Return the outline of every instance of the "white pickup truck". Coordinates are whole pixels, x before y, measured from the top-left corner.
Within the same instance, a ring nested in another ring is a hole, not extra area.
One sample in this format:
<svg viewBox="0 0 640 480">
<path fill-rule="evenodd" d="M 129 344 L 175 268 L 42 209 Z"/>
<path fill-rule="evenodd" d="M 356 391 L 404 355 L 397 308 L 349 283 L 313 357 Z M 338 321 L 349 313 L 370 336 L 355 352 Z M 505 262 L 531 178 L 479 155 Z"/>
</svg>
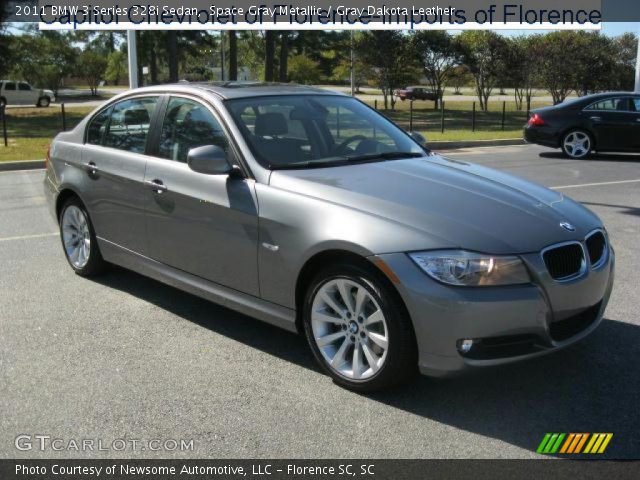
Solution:
<svg viewBox="0 0 640 480">
<path fill-rule="evenodd" d="M 52 91 L 35 88 L 26 82 L 9 80 L 0 80 L 0 107 L 7 105 L 34 105 L 38 107 L 48 107 L 51 102 L 55 101 L 55 97 Z"/>
</svg>

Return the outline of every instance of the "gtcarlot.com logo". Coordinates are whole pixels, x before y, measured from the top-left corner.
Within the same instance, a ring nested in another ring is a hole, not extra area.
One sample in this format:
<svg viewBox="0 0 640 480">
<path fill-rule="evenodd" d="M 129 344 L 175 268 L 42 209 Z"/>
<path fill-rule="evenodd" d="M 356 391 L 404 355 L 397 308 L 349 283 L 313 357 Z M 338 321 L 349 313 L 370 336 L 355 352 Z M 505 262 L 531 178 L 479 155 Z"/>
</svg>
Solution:
<svg viewBox="0 0 640 480">
<path fill-rule="evenodd" d="M 613 433 L 546 433 L 537 449 L 537 453 L 546 454 L 600 454 L 604 453 L 613 436 Z"/>
</svg>

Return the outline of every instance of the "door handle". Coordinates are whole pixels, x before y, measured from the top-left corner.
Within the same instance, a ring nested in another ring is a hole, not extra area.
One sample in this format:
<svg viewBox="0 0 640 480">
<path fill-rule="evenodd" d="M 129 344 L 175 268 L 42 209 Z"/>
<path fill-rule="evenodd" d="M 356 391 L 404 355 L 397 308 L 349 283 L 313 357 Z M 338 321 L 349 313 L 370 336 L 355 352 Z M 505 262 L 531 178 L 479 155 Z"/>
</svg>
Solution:
<svg viewBox="0 0 640 480">
<path fill-rule="evenodd" d="M 168 190 L 167 186 L 163 184 L 162 180 L 157 179 L 153 179 L 155 180 L 148 180 L 144 182 L 146 186 L 147 186 L 152 189 L 155 193 L 160 194 Z"/>
<path fill-rule="evenodd" d="M 594 116 L 590 117 L 590 120 L 597 122 L 601 121 L 602 119 L 602 117 L 598 116 Z"/>
<path fill-rule="evenodd" d="M 84 166 L 89 175 L 95 175 L 100 172 L 100 170 L 94 162 L 90 162 L 84 165 Z"/>
</svg>

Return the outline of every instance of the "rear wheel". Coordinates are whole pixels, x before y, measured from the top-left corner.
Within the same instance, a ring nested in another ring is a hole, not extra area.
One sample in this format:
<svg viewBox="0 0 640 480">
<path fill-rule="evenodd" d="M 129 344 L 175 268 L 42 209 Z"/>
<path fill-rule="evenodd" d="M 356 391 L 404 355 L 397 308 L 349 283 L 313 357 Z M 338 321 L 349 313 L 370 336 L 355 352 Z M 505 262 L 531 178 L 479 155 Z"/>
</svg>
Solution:
<svg viewBox="0 0 640 480">
<path fill-rule="evenodd" d="M 82 276 L 91 276 L 102 272 L 106 265 L 99 250 L 94 230 L 85 207 L 78 198 L 74 197 L 66 202 L 61 210 L 60 221 L 60 234 L 64 252 L 68 262 L 75 272 Z"/>
<path fill-rule="evenodd" d="M 355 391 L 372 391 L 382 389 L 405 381 L 415 374 L 417 365 L 417 351 L 415 337 L 410 321 L 396 294 L 377 275 L 365 268 L 350 264 L 340 264 L 326 269 L 318 274 L 311 283 L 305 299 L 303 317 L 306 336 L 316 359 L 323 368 L 338 384 Z"/>
<path fill-rule="evenodd" d="M 593 144 L 590 134 L 582 130 L 573 130 L 564 135 L 561 145 L 564 154 L 571 158 L 578 159 L 586 158 L 591 152 L 593 148 Z"/>
<path fill-rule="evenodd" d="M 43 97 L 42 97 L 38 100 L 37 107 L 45 107 L 43 108 L 49 107 L 51 101 L 49 97 L 47 96 Z"/>
</svg>

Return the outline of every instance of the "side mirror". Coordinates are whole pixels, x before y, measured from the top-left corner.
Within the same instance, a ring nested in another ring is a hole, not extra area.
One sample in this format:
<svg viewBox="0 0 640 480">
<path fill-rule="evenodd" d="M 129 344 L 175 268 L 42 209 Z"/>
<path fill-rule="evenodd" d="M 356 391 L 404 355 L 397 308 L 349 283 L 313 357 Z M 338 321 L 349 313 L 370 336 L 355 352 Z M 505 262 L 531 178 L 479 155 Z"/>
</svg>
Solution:
<svg viewBox="0 0 640 480">
<path fill-rule="evenodd" d="M 229 163 L 226 152 L 221 147 L 213 145 L 207 145 L 190 149 L 187 156 L 187 164 L 193 171 L 204 174 L 213 175 L 228 174 L 233 171 L 233 166 Z"/>
<path fill-rule="evenodd" d="M 418 132 L 414 131 L 410 132 L 409 133 L 409 134 L 415 142 L 416 141 L 421 147 L 426 147 L 427 143 L 427 138 Z"/>
</svg>

